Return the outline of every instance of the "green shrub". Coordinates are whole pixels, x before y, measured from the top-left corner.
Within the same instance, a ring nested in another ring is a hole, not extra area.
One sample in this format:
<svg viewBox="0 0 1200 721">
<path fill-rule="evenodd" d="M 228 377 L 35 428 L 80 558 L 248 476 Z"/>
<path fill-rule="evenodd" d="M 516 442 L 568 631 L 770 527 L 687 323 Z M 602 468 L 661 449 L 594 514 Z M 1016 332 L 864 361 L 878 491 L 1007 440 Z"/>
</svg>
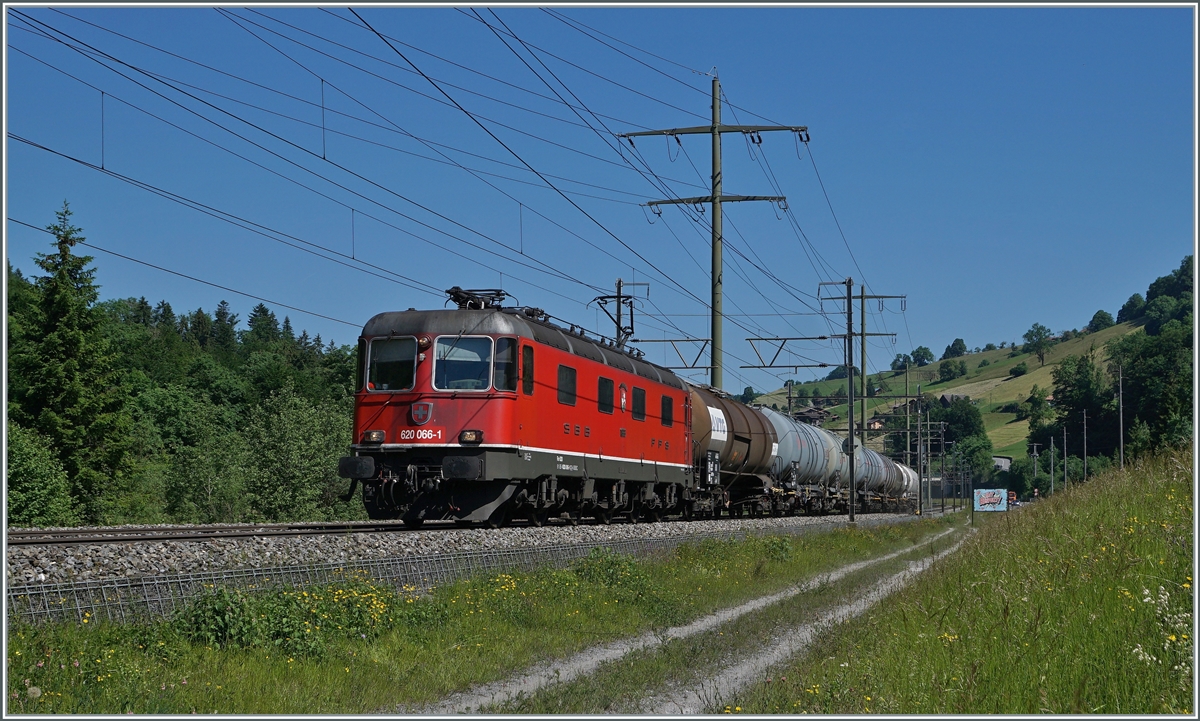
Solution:
<svg viewBox="0 0 1200 721">
<path fill-rule="evenodd" d="M 26 429 L 9 420 L 7 425 L 8 431 L 6 490 L 8 525 L 13 526 L 40 527 L 73 525 L 79 521 L 79 512 L 71 496 L 69 482 L 62 464 L 53 451 L 49 439 L 33 430 Z"/>
<path fill-rule="evenodd" d="M 1010 368 L 1009 372 L 1010 376 L 1014 377 L 1018 377 L 1024 375 L 1028 372 L 1028 368 L 1026 362 L 1022 362 Z"/>
<path fill-rule="evenodd" d="M 582 580 L 610 588 L 619 589 L 640 593 L 649 587 L 649 578 L 635 558 L 629 555 L 616 553 L 607 548 L 593 548 L 588 556 L 576 562 L 572 567 L 575 574 Z"/>
<path fill-rule="evenodd" d="M 194 600 L 176 616 L 182 634 L 191 639 L 218 648 L 275 647 L 293 656 L 318 656 L 323 653 L 329 640 L 334 638 L 371 639 L 400 622 L 418 624 L 433 620 L 436 614 L 428 603 L 421 603 L 413 596 L 406 597 L 388 588 L 377 587 L 367 581 L 352 578 L 346 581 L 297 590 L 267 590 L 254 593 L 218 587 Z"/>
<path fill-rule="evenodd" d="M 984 358 L 979 363 L 977 367 L 981 368 L 990 365 L 990 361 L 988 359 Z"/>
</svg>

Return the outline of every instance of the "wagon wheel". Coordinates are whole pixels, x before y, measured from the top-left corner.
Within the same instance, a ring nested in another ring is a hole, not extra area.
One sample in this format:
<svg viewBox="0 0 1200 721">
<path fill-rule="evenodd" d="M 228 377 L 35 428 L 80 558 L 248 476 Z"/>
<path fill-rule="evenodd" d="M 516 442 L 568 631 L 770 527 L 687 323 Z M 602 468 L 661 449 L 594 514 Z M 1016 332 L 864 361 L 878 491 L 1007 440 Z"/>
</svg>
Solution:
<svg viewBox="0 0 1200 721">
<path fill-rule="evenodd" d="M 527 512 L 526 516 L 529 524 L 532 527 L 541 527 L 545 524 L 548 517 L 548 512 L 543 509 L 536 509 L 536 508 Z"/>
<path fill-rule="evenodd" d="M 569 526 L 574 526 L 578 524 L 580 519 L 578 512 L 570 511 L 562 514 L 561 517 L 564 522 Z"/>
<path fill-rule="evenodd" d="M 612 521 L 612 513 L 611 509 L 603 508 L 598 508 L 595 514 L 595 517 L 598 522 L 603 525 L 610 525 Z"/>
</svg>

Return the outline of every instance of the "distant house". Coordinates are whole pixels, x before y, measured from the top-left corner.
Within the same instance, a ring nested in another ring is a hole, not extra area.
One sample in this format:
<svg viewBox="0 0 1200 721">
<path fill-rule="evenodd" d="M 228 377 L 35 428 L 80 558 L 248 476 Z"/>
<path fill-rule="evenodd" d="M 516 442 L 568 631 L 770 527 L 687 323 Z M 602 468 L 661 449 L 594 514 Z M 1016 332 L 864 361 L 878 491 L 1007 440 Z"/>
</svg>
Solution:
<svg viewBox="0 0 1200 721">
<path fill-rule="evenodd" d="M 964 394 L 947 394 L 949 393 L 940 395 L 939 402 L 944 408 L 948 408 L 953 402 L 959 399 L 968 399 L 969 397 Z"/>
<path fill-rule="evenodd" d="M 1012 457 L 1004 456 L 993 456 L 994 467 L 1004 471 L 1009 471 L 1011 467 Z"/>
<path fill-rule="evenodd" d="M 793 411 L 792 416 L 795 420 L 813 425 L 819 425 L 829 419 L 832 414 L 828 411 L 823 409 L 811 407 L 805 407 L 798 410 Z"/>
<path fill-rule="evenodd" d="M 885 425 L 883 420 L 877 417 L 873 417 L 867 424 L 867 429 L 875 431 L 883 429 L 884 425 Z"/>
</svg>

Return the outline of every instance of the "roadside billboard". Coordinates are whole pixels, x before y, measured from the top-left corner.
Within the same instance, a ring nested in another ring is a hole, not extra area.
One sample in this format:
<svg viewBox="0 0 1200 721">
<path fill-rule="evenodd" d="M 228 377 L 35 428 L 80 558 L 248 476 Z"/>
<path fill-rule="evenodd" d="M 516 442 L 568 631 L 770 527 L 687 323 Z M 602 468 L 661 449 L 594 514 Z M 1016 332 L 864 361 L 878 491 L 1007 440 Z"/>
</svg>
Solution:
<svg viewBox="0 0 1200 721">
<path fill-rule="evenodd" d="M 1007 494 L 1006 489 L 974 489 L 974 502 L 973 509 L 980 512 L 999 511 L 1008 511 Z"/>
</svg>

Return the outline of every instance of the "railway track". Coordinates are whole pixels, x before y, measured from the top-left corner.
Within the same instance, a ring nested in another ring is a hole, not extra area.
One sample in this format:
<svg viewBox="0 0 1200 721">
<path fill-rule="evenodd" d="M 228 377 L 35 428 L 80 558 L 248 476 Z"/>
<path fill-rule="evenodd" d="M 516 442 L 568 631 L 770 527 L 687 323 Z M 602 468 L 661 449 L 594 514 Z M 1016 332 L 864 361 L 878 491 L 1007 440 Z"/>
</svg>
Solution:
<svg viewBox="0 0 1200 721">
<path fill-rule="evenodd" d="M 231 538 L 321 535 L 369 532 L 395 532 L 409 530 L 400 522 L 347 522 L 332 524 L 293 524 L 221 525 L 174 528 L 147 526 L 104 529 L 19 530 L 7 532 L 7 545 L 73 545 L 105 543 L 206 540 Z"/>
</svg>

